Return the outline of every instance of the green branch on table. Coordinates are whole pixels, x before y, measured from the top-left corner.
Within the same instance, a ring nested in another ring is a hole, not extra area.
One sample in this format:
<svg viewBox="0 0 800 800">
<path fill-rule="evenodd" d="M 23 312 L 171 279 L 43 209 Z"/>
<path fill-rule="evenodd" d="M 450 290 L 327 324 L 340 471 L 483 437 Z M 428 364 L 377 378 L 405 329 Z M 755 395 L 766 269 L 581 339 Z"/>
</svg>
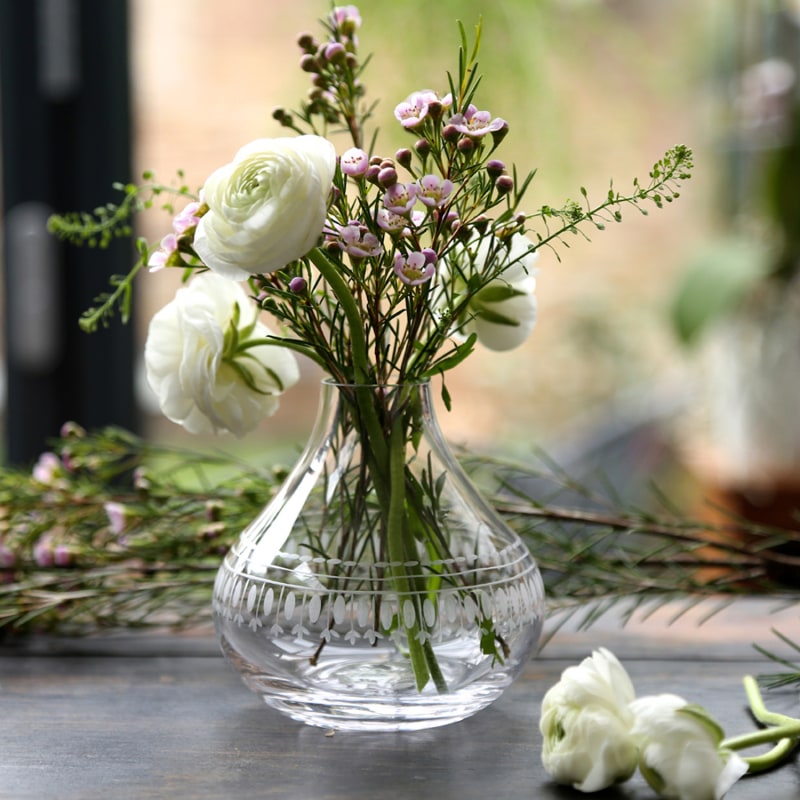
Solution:
<svg viewBox="0 0 800 800">
<path fill-rule="evenodd" d="M 791 684 L 800 683 L 800 661 L 792 662 L 759 645 L 754 645 L 756 650 L 773 662 L 787 668 L 785 672 L 762 674 L 759 678 L 759 682 L 767 688 L 780 688 Z M 800 643 L 796 643 L 783 633 L 773 628 L 772 633 L 786 645 L 800 655 Z"/>
<path fill-rule="evenodd" d="M 286 470 L 261 470 L 219 452 L 205 453 L 156 446 L 118 428 L 89 433 L 72 424 L 31 472 L 13 469 L 0 470 L 0 630 L 20 634 L 38 629 L 74 635 L 106 628 L 157 626 L 185 627 L 209 621 L 211 587 L 223 553 L 276 490 Z M 798 532 L 753 528 L 749 539 L 725 536 L 729 528 L 686 519 L 666 504 L 661 514 L 623 508 L 614 498 L 592 491 L 549 464 L 543 470 L 465 454 L 461 459 L 498 510 L 535 553 L 544 578 L 550 609 L 565 618 L 582 613 L 582 628 L 625 600 L 622 622 L 637 610 L 656 608 L 676 598 L 684 598 L 686 607 L 713 596 L 723 603 L 742 593 L 778 593 L 789 602 L 800 602 L 798 589 L 777 584 L 770 576 L 775 563 L 798 565 L 799 559 L 775 551 L 773 544 L 798 540 Z"/>
</svg>

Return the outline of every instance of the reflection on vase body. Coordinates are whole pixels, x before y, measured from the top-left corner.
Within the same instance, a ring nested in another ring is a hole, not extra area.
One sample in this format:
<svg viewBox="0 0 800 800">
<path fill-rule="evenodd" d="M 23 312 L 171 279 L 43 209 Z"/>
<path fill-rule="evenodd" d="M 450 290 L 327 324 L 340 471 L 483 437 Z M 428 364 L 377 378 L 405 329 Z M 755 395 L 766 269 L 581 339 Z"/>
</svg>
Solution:
<svg viewBox="0 0 800 800">
<path fill-rule="evenodd" d="M 544 593 L 536 563 L 524 545 L 474 489 L 444 442 L 432 411 L 429 385 L 363 388 L 325 383 L 318 418 L 307 448 L 280 491 L 229 552 L 218 574 L 214 591 L 215 621 L 224 653 L 241 672 L 246 683 L 270 705 L 296 719 L 321 726 L 358 730 L 396 730 L 431 727 L 463 719 L 491 703 L 517 676 L 537 645 L 543 619 Z"/>
</svg>

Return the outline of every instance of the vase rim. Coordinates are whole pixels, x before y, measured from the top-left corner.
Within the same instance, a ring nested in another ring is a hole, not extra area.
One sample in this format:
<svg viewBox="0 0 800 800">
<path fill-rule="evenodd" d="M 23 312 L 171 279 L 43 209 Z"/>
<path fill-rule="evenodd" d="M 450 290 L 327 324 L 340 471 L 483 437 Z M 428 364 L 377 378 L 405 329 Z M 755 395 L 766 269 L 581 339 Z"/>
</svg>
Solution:
<svg viewBox="0 0 800 800">
<path fill-rule="evenodd" d="M 426 387 L 430 385 L 430 378 L 400 382 L 376 383 L 358 383 L 342 382 L 330 377 L 326 377 L 321 380 L 321 384 L 337 388 L 357 388 L 380 389 L 393 389 L 401 387 Z"/>
</svg>

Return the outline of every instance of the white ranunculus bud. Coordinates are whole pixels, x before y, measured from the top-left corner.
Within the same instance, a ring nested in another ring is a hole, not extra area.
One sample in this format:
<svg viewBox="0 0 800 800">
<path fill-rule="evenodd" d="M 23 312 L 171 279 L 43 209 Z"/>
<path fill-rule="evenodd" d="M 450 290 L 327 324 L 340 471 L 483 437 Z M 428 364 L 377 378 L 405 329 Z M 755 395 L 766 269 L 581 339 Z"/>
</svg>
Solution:
<svg viewBox="0 0 800 800">
<path fill-rule="evenodd" d="M 252 275 L 272 272 L 303 256 L 314 247 L 322 232 L 327 212 L 327 203 L 336 167 L 336 157 L 333 145 L 325 138 L 313 135 L 256 140 L 241 148 L 232 162 L 218 169 L 207 179 L 203 188 L 203 199 L 208 208 L 197 225 L 193 246 L 201 261 L 212 270 L 230 279 L 241 281 Z"/>
<path fill-rule="evenodd" d="M 537 300 L 535 294 L 535 279 L 531 277 L 515 283 L 510 283 L 501 279 L 494 282 L 478 293 L 470 305 L 475 317 L 464 327 L 464 333 L 469 334 L 474 330 L 480 343 L 489 350 L 498 351 L 505 351 L 513 349 L 524 343 L 534 328 L 537 317 Z"/>
<path fill-rule="evenodd" d="M 670 800 L 721 800 L 734 783 L 747 772 L 748 766 L 736 753 L 719 749 L 724 736 L 722 729 L 706 711 L 676 695 L 663 694 L 638 698 L 629 706 L 635 718 L 632 731 L 640 749 L 639 768 L 651 787 L 663 798 Z"/>
<path fill-rule="evenodd" d="M 456 335 L 460 338 L 475 333 L 480 343 L 490 350 L 503 351 L 514 349 L 524 343 L 534 328 L 537 317 L 537 307 L 535 269 L 538 253 L 532 250 L 533 243 L 522 234 L 514 234 L 511 239 L 509 248 L 499 244 L 492 236 L 482 237 L 471 256 L 463 246 L 456 247 L 450 257 L 458 262 L 454 267 L 445 264 L 441 267 L 442 281 L 451 283 L 437 294 L 436 304 L 454 306 L 467 288 L 467 282 L 474 273 L 496 275 L 470 299 L 461 321 L 455 320 Z"/>
<path fill-rule="evenodd" d="M 215 274 L 206 272 L 194 277 L 190 284 L 178 290 L 174 299 L 153 316 L 145 345 L 145 368 L 148 382 L 158 398 L 161 409 L 165 416 L 193 433 L 229 431 L 241 437 L 278 408 L 278 394 L 299 380 L 299 370 L 293 354 L 280 346 L 256 343 L 272 334 L 268 328 L 257 320 L 258 309 L 239 284 Z"/>
<path fill-rule="evenodd" d="M 543 766 L 556 782 L 573 786 L 580 791 L 593 792 L 627 780 L 634 772 L 637 762 L 637 747 L 631 735 L 633 716 L 628 707 L 635 697 L 633 685 L 626 671 L 610 651 L 601 648 L 579 665 L 567 668 L 563 673 L 560 681 L 547 692 L 542 703 L 540 730 L 544 738 L 542 756 Z"/>
</svg>

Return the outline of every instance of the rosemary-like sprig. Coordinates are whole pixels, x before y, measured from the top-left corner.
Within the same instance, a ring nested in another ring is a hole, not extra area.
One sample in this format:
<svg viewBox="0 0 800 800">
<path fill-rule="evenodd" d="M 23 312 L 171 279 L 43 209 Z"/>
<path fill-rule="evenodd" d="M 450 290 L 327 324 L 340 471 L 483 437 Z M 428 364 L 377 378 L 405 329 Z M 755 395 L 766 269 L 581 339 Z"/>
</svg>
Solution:
<svg viewBox="0 0 800 800">
<path fill-rule="evenodd" d="M 0 470 L 0 629 L 16 635 L 43 629 L 64 634 L 124 627 L 185 627 L 210 620 L 210 588 L 223 553 L 273 494 L 286 472 L 280 467 L 264 471 L 228 455 L 157 446 L 116 427 L 89 433 L 72 424 L 32 472 L 9 468 Z M 789 602 L 800 602 L 798 588 L 778 585 L 769 575 L 775 559 L 792 559 L 760 544 L 798 541 L 797 531 L 752 528 L 751 544 L 723 536 L 727 528 L 670 514 L 658 515 L 619 506 L 585 490 L 598 503 L 592 511 L 551 501 L 568 489 L 573 495 L 582 485 L 555 470 L 507 464 L 516 482 L 505 479 L 490 499 L 536 554 L 543 575 L 550 609 L 581 611 L 586 626 L 613 607 L 622 609 L 624 619 L 644 604 L 658 604 L 673 599 L 731 598 L 755 592 L 778 593 Z M 502 473 L 502 461 L 472 455 L 462 462 L 476 477 L 487 464 L 495 476 Z M 800 679 L 800 668 L 782 661 L 790 670 L 781 678 L 783 683 Z M 525 495 L 523 477 L 537 481 L 537 497 Z M 708 582 L 709 569 L 718 577 Z"/>
</svg>

